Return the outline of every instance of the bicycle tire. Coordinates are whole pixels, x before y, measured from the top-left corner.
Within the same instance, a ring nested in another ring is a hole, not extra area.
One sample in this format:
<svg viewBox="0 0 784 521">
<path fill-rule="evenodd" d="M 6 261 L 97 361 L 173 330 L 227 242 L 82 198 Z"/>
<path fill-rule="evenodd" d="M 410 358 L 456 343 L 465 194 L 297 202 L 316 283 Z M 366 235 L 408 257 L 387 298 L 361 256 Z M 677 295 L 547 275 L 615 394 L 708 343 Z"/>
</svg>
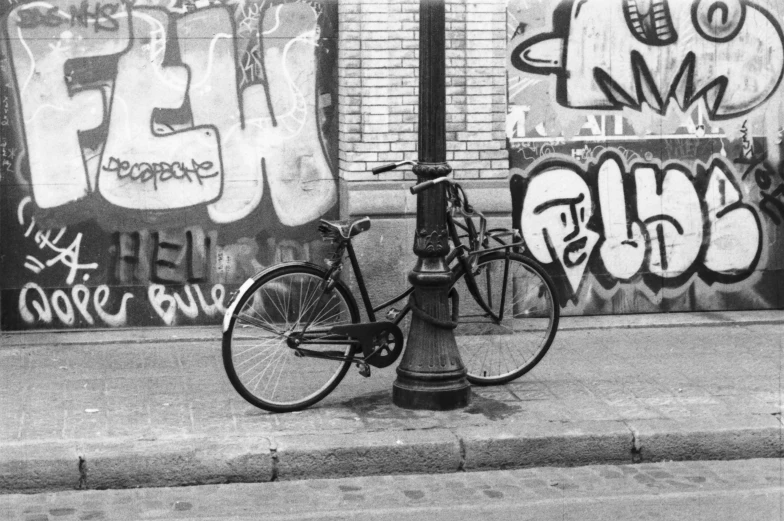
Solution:
<svg viewBox="0 0 784 521">
<path fill-rule="evenodd" d="M 500 324 L 496 324 L 490 319 L 471 294 L 465 281 L 465 274 L 461 265 L 456 268 L 454 285 L 459 297 L 459 320 L 455 332 L 455 339 L 470 382 L 477 385 L 493 385 L 502 384 L 518 378 L 532 369 L 540 362 L 549 349 L 556 334 L 560 313 L 553 282 L 540 265 L 533 260 L 516 253 L 510 253 L 504 314 Z M 501 305 L 500 298 L 506 255 L 502 250 L 480 256 L 473 272 L 481 294 L 494 313 L 498 314 Z"/>
<path fill-rule="evenodd" d="M 337 280 L 328 300 L 321 304 L 321 284 L 327 272 L 323 268 L 307 263 L 289 263 L 277 266 L 257 276 L 256 280 L 240 293 L 229 307 L 225 321 L 222 346 L 224 367 L 232 385 L 243 398 L 255 406 L 271 412 L 292 412 L 311 406 L 326 397 L 342 380 L 349 368 L 355 351 L 352 344 L 340 345 L 307 344 L 301 347 L 316 351 L 340 349 L 347 358 L 342 361 L 300 356 L 287 343 L 287 335 L 304 326 L 315 313 L 313 327 L 360 322 L 360 315 L 354 297 L 343 281 Z"/>
</svg>

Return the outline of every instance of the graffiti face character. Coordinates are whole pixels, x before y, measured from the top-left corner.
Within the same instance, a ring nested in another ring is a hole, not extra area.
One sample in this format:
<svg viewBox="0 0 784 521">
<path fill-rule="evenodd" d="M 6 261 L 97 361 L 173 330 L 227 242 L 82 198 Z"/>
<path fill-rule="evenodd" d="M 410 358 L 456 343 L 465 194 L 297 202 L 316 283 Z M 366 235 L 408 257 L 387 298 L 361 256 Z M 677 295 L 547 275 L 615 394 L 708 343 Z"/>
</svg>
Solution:
<svg viewBox="0 0 784 521">
<path fill-rule="evenodd" d="M 665 114 L 672 99 L 684 110 L 703 99 L 710 118 L 720 120 L 742 116 L 764 103 L 776 90 L 784 74 L 784 34 L 778 21 L 769 11 L 749 0 L 576 0 L 562 4 L 555 10 L 553 22 L 554 32 L 527 37 L 513 48 L 511 59 L 517 69 L 534 74 L 555 74 L 557 78 L 557 100 L 564 106 L 581 109 L 641 109 L 644 103 L 660 114 Z"/>
<path fill-rule="evenodd" d="M 538 215 L 554 208 L 560 213 L 560 219 L 565 234 L 560 239 L 565 245 L 563 252 L 562 260 L 565 267 L 572 268 L 584 262 L 587 256 L 585 249 L 587 242 L 587 237 L 580 235 L 585 221 L 585 207 L 582 203 L 585 199 L 584 193 L 576 197 L 557 199 L 545 202 L 537 206 L 534 210 L 534 215 Z M 548 230 L 543 229 L 546 241 L 552 244 L 552 239 Z"/>
<path fill-rule="evenodd" d="M 561 265 L 574 293 L 576 293 L 586 265 L 598 239 L 598 234 L 587 228 L 587 224 L 592 214 L 592 201 L 589 189 L 582 177 L 573 170 L 566 168 L 550 168 L 533 175 L 526 192 L 521 218 L 523 233 L 526 243 L 535 257 L 543 263 L 558 261 Z"/>
</svg>

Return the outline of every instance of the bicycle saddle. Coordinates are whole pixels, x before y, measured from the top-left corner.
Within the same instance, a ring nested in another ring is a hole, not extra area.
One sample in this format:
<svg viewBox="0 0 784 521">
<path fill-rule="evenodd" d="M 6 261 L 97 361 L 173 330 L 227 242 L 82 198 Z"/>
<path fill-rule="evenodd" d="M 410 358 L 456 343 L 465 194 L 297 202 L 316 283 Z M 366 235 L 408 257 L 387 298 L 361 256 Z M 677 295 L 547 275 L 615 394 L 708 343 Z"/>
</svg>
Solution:
<svg viewBox="0 0 784 521">
<path fill-rule="evenodd" d="M 369 217 L 362 218 L 344 221 L 327 221 L 322 219 L 318 228 L 319 232 L 327 239 L 335 239 L 339 236 L 343 239 L 349 239 L 361 233 L 370 229 L 371 225 L 371 221 Z"/>
</svg>

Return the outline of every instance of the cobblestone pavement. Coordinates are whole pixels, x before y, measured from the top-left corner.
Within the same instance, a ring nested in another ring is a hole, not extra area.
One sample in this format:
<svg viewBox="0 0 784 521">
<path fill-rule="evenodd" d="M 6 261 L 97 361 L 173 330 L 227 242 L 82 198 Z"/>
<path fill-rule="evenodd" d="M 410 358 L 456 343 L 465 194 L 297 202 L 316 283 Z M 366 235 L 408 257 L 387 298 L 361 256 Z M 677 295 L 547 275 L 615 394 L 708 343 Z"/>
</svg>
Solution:
<svg viewBox="0 0 784 521">
<path fill-rule="evenodd" d="M 653 464 L 589 466 L 576 468 L 542 468 L 508 471 L 458 473 L 454 474 L 385 476 L 252 484 L 210 485 L 194 487 L 50 493 L 46 494 L 0 496 L 0 516 L 10 521 L 170 519 L 401 519 L 407 516 L 420 519 L 581 519 L 659 519 L 755 521 L 782 519 L 781 503 L 784 492 L 783 460 L 763 459 L 728 462 L 674 462 Z"/>
</svg>

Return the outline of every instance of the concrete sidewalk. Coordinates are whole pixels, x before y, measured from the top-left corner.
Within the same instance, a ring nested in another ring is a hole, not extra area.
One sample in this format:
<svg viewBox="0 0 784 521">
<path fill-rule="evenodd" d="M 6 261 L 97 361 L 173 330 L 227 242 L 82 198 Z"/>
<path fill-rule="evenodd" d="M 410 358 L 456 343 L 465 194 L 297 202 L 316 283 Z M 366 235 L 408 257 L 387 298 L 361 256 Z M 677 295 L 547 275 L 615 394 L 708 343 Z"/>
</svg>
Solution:
<svg viewBox="0 0 784 521">
<path fill-rule="evenodd" d="M 372 474 L 447 472 L 555 465 L 609 464 L 672 460 L 781 457 L 784 311 L 565 318 L 548 356 L 528 375 L 503 387 L 474 388 L 472 404 L 464 410 L 444 412 L 398 410 L 391 402 L 394 365 L 363 379 L 354 368 L 331 396 L 307 411 L 274 416 L 249 405 L 236 394 L 222 370 L 219 328 L 158 329 L 79 332 L 5 333 L 0 337 L 0 492 L 247 482 Z"/>
</svg>

